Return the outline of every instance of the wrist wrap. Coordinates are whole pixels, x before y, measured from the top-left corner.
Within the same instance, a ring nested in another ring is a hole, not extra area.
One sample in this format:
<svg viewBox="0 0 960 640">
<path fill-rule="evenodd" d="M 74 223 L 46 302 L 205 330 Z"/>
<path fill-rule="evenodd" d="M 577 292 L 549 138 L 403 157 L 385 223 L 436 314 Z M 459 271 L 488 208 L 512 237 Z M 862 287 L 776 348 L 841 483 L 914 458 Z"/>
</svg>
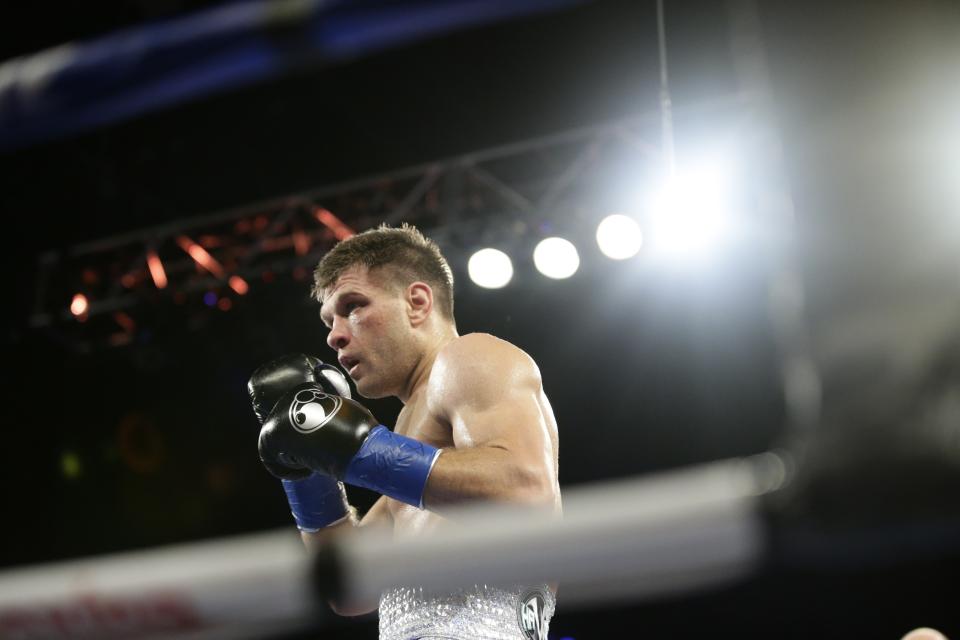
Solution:
<svg viewBox="0 0 960 640">
<path fill-rule="evenodd" d="M 299 529 L 306 532 L 315 532 L 347 516 L 347 498 L 342 484 L 332 477 L 321 473 L 314 473 L 303 480 L 282 480 L 292 514 Z"/>
<path fill-rule="evenodd" d="M 347 466 L 344 481 L 352 485 L 367 488 L 418 508 L 423 508 L 423 493 L 429 475 L 441 450 L 428 444 L 392 432 L 381 424 L 372 429 L 359 450 Z"/>
</svg>

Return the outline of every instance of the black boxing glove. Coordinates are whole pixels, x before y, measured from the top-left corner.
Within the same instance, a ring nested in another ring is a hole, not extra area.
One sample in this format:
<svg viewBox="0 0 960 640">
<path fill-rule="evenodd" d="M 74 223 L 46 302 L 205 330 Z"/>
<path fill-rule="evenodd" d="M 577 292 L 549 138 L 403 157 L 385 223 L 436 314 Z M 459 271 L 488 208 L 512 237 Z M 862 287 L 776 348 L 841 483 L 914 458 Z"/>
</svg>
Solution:
<svg viewBox="0 0 960 640">
<path fill-rule="evenodd" d="M 366 488 L 420 508 L 427 479 L 441 450 L 430 445 L 392 432 L 380 424 L 366 408 L 351 399 L 328 394 L 320 384 L 307 382 L 283 394 L 264 423 L 259 440 L 260 457 L 267 469 L 277 477 L 291 479 L 308 477 L 312 470 L 331 475 L 352 485 Z"/>
<path fill-rule="evenodd" d="M 335 367 L 327 364 L 315 357 L 302 354 L 287 354 L 259 367 L 251 376 L 247 386 L 255 414 L 262 425 L 278 400 L 286 392 L 300 384 L 310 382 L 320 385 L 326 393 L 351 398 L 350 388 L 343 374 Z"/>
<path fill-rule="evenodd" d="M 270 411 L 284 392 L 300 384 L 307 383 L 317 384 L 329 393 L 350 397 L 350 390 L 345 378 L 339 370 L 314 357 L 301 354 L 288 354 L 258 368 L 248 381 L 248 390 L 255 414 L 262 425 Z M 314 532 L 339 521 L 349 514 L 349 506 L 343 484 L 331 476 L 314 472 L 301 479 L 284 478 L 282 482 L 295 522 L 301 531 Z"/>
</svg>

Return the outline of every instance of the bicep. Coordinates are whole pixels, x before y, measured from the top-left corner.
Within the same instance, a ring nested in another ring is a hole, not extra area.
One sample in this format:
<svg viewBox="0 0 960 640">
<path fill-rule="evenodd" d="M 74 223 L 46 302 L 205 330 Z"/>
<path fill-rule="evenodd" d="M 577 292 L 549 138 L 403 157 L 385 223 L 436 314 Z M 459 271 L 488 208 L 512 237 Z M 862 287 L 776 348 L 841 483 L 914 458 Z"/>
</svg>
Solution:
<svg viewBox="0 0 960 640">
<path fill-rule="evenodd" d="M 526 356 L 508 355 L 495 365 L 478 370 L 467 367 L 455 383 L 454 392 L 450 396 L 446 412 L 451 426 L 454 443 L 457 448 L 483 447 L 502 450 L 508 453 L 511 459 L 538 472 L 551 474 L 552 449 L 549 418 L 545 413 L 540 375 L 535 365 Z"/>
<path fill-rule="evenodd" d="M 452 409 L 449 415 L 455 447 L 494 447 L 519 452 L 538 450 L 549 444 L 545 417 L 542 412 L 535 390 L 521 388 L 506 391 L 487 404 L 466 404 Z"/>
</svg>

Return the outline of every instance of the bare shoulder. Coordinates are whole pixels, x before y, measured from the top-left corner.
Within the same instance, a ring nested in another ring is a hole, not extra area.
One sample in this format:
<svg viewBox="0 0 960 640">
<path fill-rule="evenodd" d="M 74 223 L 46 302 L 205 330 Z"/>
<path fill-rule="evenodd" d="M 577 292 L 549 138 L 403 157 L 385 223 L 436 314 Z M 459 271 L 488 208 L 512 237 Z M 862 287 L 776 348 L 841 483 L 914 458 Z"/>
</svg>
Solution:
<svg viewBox="0 0 960 640">
<path fill-rule="evenodd" d="M 453 371 L 494 369 L 501 375 L 507 372 L 539 372 L 533 359 L 523 350 L 509 342 L 489 334 L 481 333 L 472 333 L 454 339 L 443 348 L 438 355 L 435 365 L 449 373 Z"/>
<path fill-rule="evenodd" d="M 540 387 L 540 372 L 535 362 L 526 352 L 509 342 L 486 333 L 474 333 L 458 337 L 443 347 L 437 356 L 430 376 L 429 395 L 434 399 L 455 397 L 465 394 L 477 398 L 484 397 L 484 391 L 495 392 L 499 389 L 531 385 Z"/>
</svg>

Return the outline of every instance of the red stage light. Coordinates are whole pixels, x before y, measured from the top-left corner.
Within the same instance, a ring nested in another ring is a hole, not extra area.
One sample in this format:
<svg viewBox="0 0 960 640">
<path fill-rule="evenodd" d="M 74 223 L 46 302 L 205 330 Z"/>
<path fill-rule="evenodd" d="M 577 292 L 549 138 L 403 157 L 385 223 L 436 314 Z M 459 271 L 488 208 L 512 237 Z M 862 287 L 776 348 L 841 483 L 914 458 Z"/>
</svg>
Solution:
<svg viewBox="0 0 960 640">
<path fill-rule="evenodd" d="M 168 283 L 166 274 L 162 262 L 154 250 L 147 250 L 147 264 L 155 285 L 159 289 L 164 289 Z"/>
<path fill-rule="evenodd" d="M 223 278 L 225 274 L 223 268 L 218 261 L 214 258 L 202 247 L 185 236 L 178 236 L 177 241 L 178 245 L 193 258 L 197 264 L 218 278 Z"/>
<path fill-rule="evenodd" d="M 330 229 L 338 240 L 343 240 L 356 234 L 355 232 L 346 225 L 330 211 L 322 207 L 316 207 L 313 212 L 318 221 Z"/>
<path fill-rule="evenodd" d="M 233 290 L 239 295 L 245 295 L 249 289 L 247 282 L 241 276 L 234 275 L 229 278 L 228 284 L 232 290 Z"/>
</svg>

